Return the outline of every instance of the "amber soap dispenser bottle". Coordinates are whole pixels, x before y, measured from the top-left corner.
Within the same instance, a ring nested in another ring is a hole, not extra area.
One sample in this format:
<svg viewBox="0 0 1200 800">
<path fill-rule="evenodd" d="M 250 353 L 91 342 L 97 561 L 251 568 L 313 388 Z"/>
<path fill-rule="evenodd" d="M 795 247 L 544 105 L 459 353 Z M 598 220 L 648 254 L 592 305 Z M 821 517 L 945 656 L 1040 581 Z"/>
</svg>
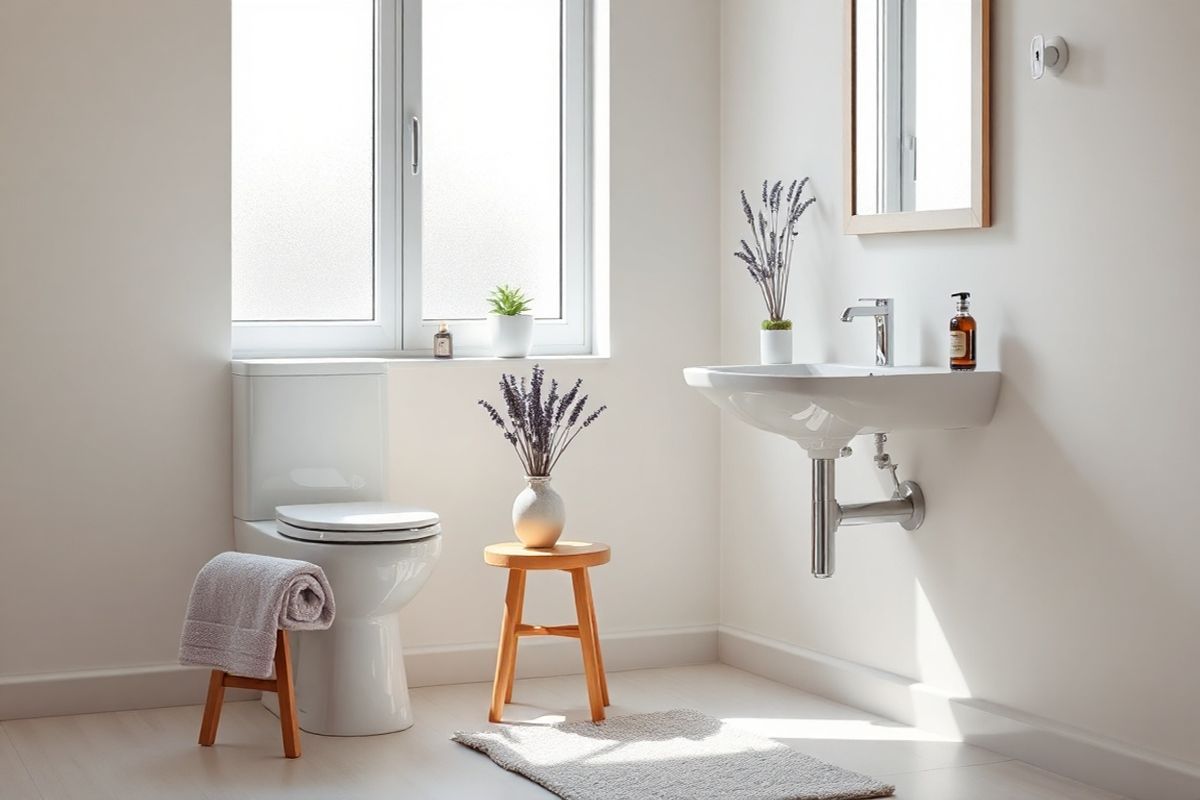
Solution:
<svg viewBox="0 0 1200 800">
<path fill-rule="evenodd" d="M 956 314 L 949 322 L 950 338 L 950 351 L 949 366 L 952 371 L 968 371 L 976 369 L 976 320 L 969 313 L 970 292 L 960 292 L 950 295 L 956 298 Z"/>
</svg>

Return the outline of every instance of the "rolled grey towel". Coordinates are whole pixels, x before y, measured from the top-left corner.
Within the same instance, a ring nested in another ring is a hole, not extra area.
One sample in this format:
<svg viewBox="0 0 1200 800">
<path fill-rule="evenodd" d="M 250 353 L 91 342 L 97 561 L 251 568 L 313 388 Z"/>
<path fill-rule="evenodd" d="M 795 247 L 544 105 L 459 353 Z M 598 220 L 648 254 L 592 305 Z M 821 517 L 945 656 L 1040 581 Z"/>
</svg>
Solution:
<svg viewBox="0 0 1200 800">
<path fill-rule="evenodd" d="M 268 678 L 272 676 L 277 630 L 318 630 L 330 628 L 335 612 L 333 593 L 322 568 L 308 562 L 235 552 L 225 552 L 214 557 L 198 573 L 191 592 L 181 639 L 179 662 L 186 665 L 209 665 L 233 674 L 247 677 Z"/>
</svg>

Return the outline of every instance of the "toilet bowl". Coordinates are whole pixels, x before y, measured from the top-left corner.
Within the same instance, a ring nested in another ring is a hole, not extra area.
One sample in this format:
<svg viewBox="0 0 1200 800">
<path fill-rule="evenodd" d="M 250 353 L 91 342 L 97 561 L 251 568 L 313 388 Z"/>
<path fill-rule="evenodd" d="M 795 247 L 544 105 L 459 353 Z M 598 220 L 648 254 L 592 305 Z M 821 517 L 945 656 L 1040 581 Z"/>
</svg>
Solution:
<svg viewBox="0 0 1200 800">
<path fill-rule="evenodd" d="M 400 731 L 413 725 L 401 641 L 399 613 L 427 580 L 441 551 L 440 524 L 435 514 L 385 503 L 352 503 L 280 507 L 277 521 L 237 522 L 234 544 L 239 551 L 307 561 L 322 566 L 333 590 L 337 610 L 330 630 L 291 632 L 295 687 L 300 728 L 308 732 L 340 736 L 370 735 Z M 267 692 L 263 703 L 277 714 L 277 697 Z M 373 523 L 355 522 L 355 518 L 371 518 Z M 422 523 L 412 527 L 414 516 Z"/>
<path fill-rule="evenodd" d="M 238 551 L 307 561 L 322 566 L 334 593 L 336 614 L 330 629 L 290 633 L 299 726 L 310 733 L 341 736 L 373 735 L 404 730 L 414 723 L 403 660 L 399 613 L 428 580 L 442 548 L 441 524 L 438 514 L 411 506 L 381 501 L 387 494 L 387 370 L 381 362 L 348 360 L 340 363 L 286 364 L 250 361 L 234 362 L 234 540 Z M 276 695 L 265 692 L 263 704 L 278 714 Z"/>
</svg>

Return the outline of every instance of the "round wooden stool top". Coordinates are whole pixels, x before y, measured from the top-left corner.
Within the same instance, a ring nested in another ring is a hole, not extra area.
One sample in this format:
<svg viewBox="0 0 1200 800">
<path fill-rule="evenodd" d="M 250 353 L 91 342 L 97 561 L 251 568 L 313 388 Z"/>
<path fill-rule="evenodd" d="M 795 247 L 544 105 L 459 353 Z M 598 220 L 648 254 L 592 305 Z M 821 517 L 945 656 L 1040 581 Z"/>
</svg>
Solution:
<svg viewBox="0 0 1200 800">
<path fill-rule="evenodd" d="M 485 548 L 484 559 L 487 564 L 505 568 L 525 570 L 569 570 L 602 565 L 610 561 L 610 548 L 607 544 L 572 542 L 563 541 L 550 548 L 530 549 L 518 542 L 508 542 L 489 545 Z"/>
</svg>

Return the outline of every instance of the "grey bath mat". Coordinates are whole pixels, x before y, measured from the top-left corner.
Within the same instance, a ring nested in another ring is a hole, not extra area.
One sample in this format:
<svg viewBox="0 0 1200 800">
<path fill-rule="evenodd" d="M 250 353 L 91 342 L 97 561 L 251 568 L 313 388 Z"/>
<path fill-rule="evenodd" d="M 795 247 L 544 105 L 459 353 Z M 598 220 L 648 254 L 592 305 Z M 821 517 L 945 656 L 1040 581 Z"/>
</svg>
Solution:
<svg viewBox="0 0 1200 800">
<path fill-rule="evenodd" d="M 453 740 L 486 754 L 500 766 L 529 778 L 567 800 L 831 800 L 854 800 L 892 796 L 894 787 L 792 750 L 787 745 L 737 729 L 695 710 L 676 710 L 618 717 L 596 724 L 589 721 L 553 725 L 513 725 L 477 732 L 456 732 Z"/>
</svg>

